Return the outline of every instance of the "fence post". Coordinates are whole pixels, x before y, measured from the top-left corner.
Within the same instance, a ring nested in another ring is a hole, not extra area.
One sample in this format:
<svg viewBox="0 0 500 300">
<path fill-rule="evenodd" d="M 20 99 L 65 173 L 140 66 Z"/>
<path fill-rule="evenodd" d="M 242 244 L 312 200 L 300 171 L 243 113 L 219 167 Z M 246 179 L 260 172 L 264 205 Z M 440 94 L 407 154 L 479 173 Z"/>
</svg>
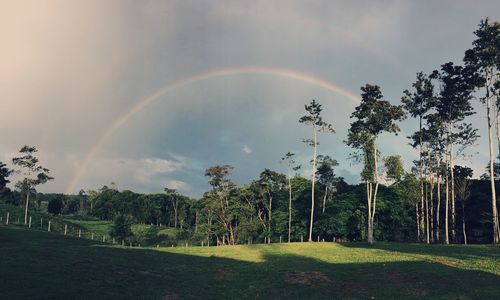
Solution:
<svg viewBox="0 0 500 300">
<path fill-rule="evenodd" d="M 9 223 L 10 212 L 7 212 L 6 223 L 7 226 Z"/>
<path fill-rule="evenodd" d="M 29 228 L 31 228 L 32 218 L 30 215 L 29 220 Z"/>
<path fill-rule="evenodd" d="M 318 234 L 317 238 L 317 242 L 320 242 L 320 239 Z"/>
<path fill-rule="evenodd" d="M 282 237 L 280 235 L 279 243 L 282 243 Z"/>
<path fill-rule="evenodd" d="M 64 235 L 67 235 L 67 224 L 65 224 L 64 233 Z"/>
<path fill-rule="evenodd" d="M 78 236 L 80 239 L 81 237 L 81 229 L 79 229 Z"/>
<path fill-rule="evenodd" d="M 94 238 L 94 233 L 92 231 L 91 236 L 91 240 L 95 239 Z"/>
<path fill-rule="evenodd" d="M 303 236 L 301 234 L 301 242 L 303 242 Z"/>
<path fill-rule="evenodd" d="M 48 232 L 50 232 L 51 228 L 51 222 L 49 219 L 48 226 Z"/>
</svg>

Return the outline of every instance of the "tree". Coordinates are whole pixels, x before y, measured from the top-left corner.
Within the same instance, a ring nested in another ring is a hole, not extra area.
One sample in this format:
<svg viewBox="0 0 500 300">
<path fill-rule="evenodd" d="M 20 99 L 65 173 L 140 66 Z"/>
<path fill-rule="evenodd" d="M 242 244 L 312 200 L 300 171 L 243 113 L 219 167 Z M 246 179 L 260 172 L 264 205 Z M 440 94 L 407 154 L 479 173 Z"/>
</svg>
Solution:
<svg viewBox="0 0 500 300">
<path fill-rule="evenodd" d="M 454 178 L 455 178 L 457 188 L 458 196 L 461 202 L 462 214 L 462 231 L 464 244 L 467 244 L 466 226 L 465 209 L 465 204 L 466 200 L 470 197 L 470 179 L 473 175 L 473 170 L 467 167 L 455 166 L 453 170 L 455 174 Z"/>
<path fill-rule="evenodd" d="M 260 175 L 258 180 L 260 190 L 263 197 L 267 196 L 268 204 L 266 200 L 265 202 L 267 207 L 268 222 L 267 229 L 267 238 L 269 244 L 272 233 L 272 213 L 273 199 L 274 195 L 280 191 L 284 187 L 285 183 L 285 179 L 283 175 L 269 169 L 265 169 Z"/>
<path fill-rule="evenodd" d="M 291 241 L 291 234 L 292 212 L 292 186 L 291 181 L 292 175 L 292 171 L 296 171 L 300 169 L 301 165 L 295 165 L 295 161 L 294 158 L 295 154 L 290 152 L 287 152 L 284 157 L 281 158 L 281 163 L 282 163 L 286 164 L 287 168 L 287 176 L 289 192 L 289 201 L 288 210 L 289 214 L 288 223 L 288 243 L 292 242 Z"/>
<path fill-rule="evenodd" d="M 494 170 L 494 157 L 492 130 L 493 123 L 492 116 L 492 111 L 494 107 L 494 98 L 495 92 L 498 88 L 500 64 L 500 23 L 496 22 L 492 23 L 487 18 L 480 21 L 479 28 L 474 33 L 477 37 L 473 42 L 473 48 L 466 51 L 464 59 L 466 66 L 472 69 L 477 77 L 475 83 L 476 89 L 484 89 L 485 96 L 480 98 L 481 102 L 486 104 L 486 111 L 489 149 L 490 179 L 492 215 L 493 237 L 493 243 L 500 243 L 500 227 L 498 217 L 498 211 L 496 205 L 496 198 Z M 497 130 L 497 138 L 500 142 L 500 134 Z"/>
<path fill-rule="evenodd" d="M 436 112 L 438 117 L 446 129 L 445 148 L 445 160 L 446 168 L 445 187 L 446 191 L 445 214 L 445 243 L 449 244 L 449 208 L 451 203 L 451 229 L 452 240 L 456 238 L 455 229 L 455 193 L 453 168 L 454 164 L 454 158 L 468 146 L 472 145 L 477 140 L 477 129 L 473 129 L 470 123 L 464 121 L 466 117 L 474 114 L 473 108 L 470 101 L 472 97 L 474 77 L 470 68 L 465 68 L 461 66 L 456 66 L 451 62 L 442 65 L 440 72 L 434 71 L 441 83 L 441 89 L 436 102 Z M 455 150 L 455 146 L 460 147 Z"/>
<path fill-rule="evenodd" d="M 60 214 L 63 208 L 64 204 L 62 199 L 58 197 L 58 198 L 50 200 L 47 208 L 48 212 L 55 215 Z"/>
<path fill-rule="evenodd" d="M 86 208 L 88 197 L 87 193 L 82 189 L 81 189 L 78 194 L 79 205 L 78 206 L 78 213 L 82 215 L 85 215 L 86 213 Z"/>
<path fill-rule="evenodd" d="M 13 171 L 7 168 L 6 166 L 7 165 L 2 162 L 0 162 L 0 190 L 1 190 L 6 187 L 6 184 L 10 182 L 7 178 L 11 175 Z"/>
<path fill-rule="evenodd" d="M 317 132 L 326 132 L 333 133 L 335 132 L 331 124 L 324 122 L 321 116 L 322 108 L 320 104 L 313 99 L 309 105 L 305 105 L 305 109 L 307 114 L 299 119 L 299 123 L 303 123 L 307 125 L 312 127 L 313 134 L 312 135 L 312 139 L 306 139 L 302 141 L 307 144 L 313 148 L 312 170 L 311 173 L 312 178 L 311 197 L 311 209 L 310 216 L 309 237 L 308 241 L 312 241 L 312 234 L 314 218 L 314 206 L 315 202 L 314 198 L 315 194 L 316 161 L 317 155 L 317 147 L 319 144 L 317 140 Z"/>
<path fill-rule="evenodd" d="M 391 181 L 395 183 L 397 183 L 401 181 L 403 177 L 405 172 L 404 173 L 403 163 L 400 155 L 393 155 L 391 156 L 387 156 L 383 158 L 385 170 L 386 170 L 386 178 Z"/>
<path fill-rule="evenodd" d="M 386 132 L 397 133 L 400 129 L 394 122 L 404 119 L 405 113 L 401 107 L 393 105 L 384 99 L 379 86 L 367 84 L 363 87 L 361 87 L 362 95 L 361 105 L 357 106 L 350 117 L 356 119 L 351 125 L 349 129 L 346 144 L 361 152 L 364 163 L 364 168 L 361 175 L 366 184 L 367 200 L 367 239 L 369 244 L 374 244 L 373 231 L 374 220 L 376 208 L 377 193 L 379 185 L 378 159 L 378 154 L 376 140 L 381 133 Z"/>
<path fill-rule="evenodd" d="M 38 151 L 36 147 L 24 145 L 20 150 L 21 156 L 12 159 L 13 164 L 22 168 L 17 171 L 23 174 L 24 178 L 21 184 L 25 187 L 26 197 L 25 212 L 25 216 L 24 223 L 27 224 L 28 220 L 28 214 L 29 198 L 32 188 L 38 185 L 45 183 L 50 180 L 55 179 L 49 176 L 49 169 L 43 167 L 39 164 L 39 160 L 33 155 Z"/>
<path fill-rule="evenodd" d="M 224 231 L 222 238 L 222 242 L 224 245 L 226 241 L 230 244 L 235 244 L 235 232 L 233 226 L 233 219 L 230 212 L 230 195 L 236 186 L 228 177 L 234 168 L 229 165 L 217 165 L 206 169 L 205 174 L 209 179 L 208 182 L 212 187 L 211 191 L 205 193 L 205 198 L 209 199 L 212 205 L 220 223 L 223 227 Z"/>
<path fill-rule="evenodd" d="M 413 146 L 414 148 L 418 146 L 419 150 L 419 170 L 420 190 L 420 194 L 422 217 L 419 227 L 418 235 L 420 240 L 420 231 L 424 229 L 420 227 L 423 225 L 424 193 L 424 178 L 423 170 L 424 172 L 423 158 L 424 134 L 423 121 L 434 103 L 434 87 L 430 77 L 419 71 L 415 82 L 411 85 L 415 90 L 412 94 L 409 90 L 404 90 L 402 99 L 403 107 L 411 117 L 418 118 L 419 124 L 419 130 L 412 136 L 408 138 L 414 139 Z M 418 219 L 418 206 L 416 206 L 417 221 Z M 427 236 L 427 242 L 429 242 L 429 238 Z"/>
<path fill-rule="evenodd" d="M 133 236 L 132 229 L 131 231 L 131 226 L 133 222 L 133 220 L 131 216 L 122 214 L 118 214 L 114 219 L 114 221 L 112 225 L 111 226 L 110 236 L 119 239 L 117 240 L 128 241 L 129 238 Z"/>
<path fill-rule="evenodd" d="M 318 183 L 324 187 L 323 199 L 322 206 L 322 212 L 324 215 L 326 206 L 326 201 L 330 192 L 331 193 L 335 192 L 335 186 L 338 180 L 335 174 L 334 169 L 339 164 L 336 160 L 327 155 L 323 156 L 324 155 L 319 155 L 317 159 L 318 163 L 318 166 L 316 174 Z"/>
<path fill-rule="evenodd" d="M 174 228 L 177 228 L 178 216 L 178 196 L 175 189 L 165 188 L 164 189 L 164 190 L 167 196 L 170 200 L 172 204 L 172 206 L 174 210 Z"/>
</svg>

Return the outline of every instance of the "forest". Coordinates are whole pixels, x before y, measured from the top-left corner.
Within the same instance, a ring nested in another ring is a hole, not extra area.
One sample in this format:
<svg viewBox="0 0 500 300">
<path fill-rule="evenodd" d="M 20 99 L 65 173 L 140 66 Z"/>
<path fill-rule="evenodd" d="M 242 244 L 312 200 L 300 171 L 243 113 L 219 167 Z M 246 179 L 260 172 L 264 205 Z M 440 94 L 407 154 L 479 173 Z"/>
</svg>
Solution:
<svg viewBox="0 0 500 300">
<path fill-rule="evenodd" d="M 0 198 L 2 202 L 23 207 L 25 225 L 30 209 L 85 220 L 104 220 L 113 222 L 112 236 L 128 241 L 133 235 L 129 228 L 133 224 L 147 224 L 178 229 L 177 239 L 198 244 L 216 245 L 310 241 L 384 241 L 435 243 L 500 243 L 500 233 L 497 204 L 497 185 L 500 174 L 500 164 L 495 161 L 500 151 L 500 23 L 485 19 L 480 22 L 470 49 L 466 50 L 461 64 L 446 62 L 428 74 L 418 71 L 415 79 L 401 94 L 401 101 L 396 104 L 385 99 L 380 86 L 368 83 L 361 87 L 361 102 L 351 114 L 351 123 L 344 143 L 352 148 L 352 161 L 362 165 L 360 184 L 349 184 L 334 172 L 338 163 L 334 157 L 317 153 L 317 144 L 335 132 L 334 126 L 323 112 L 320 101 L 312 100 L 305 105 L 304 115 L 292 121 L 299 122 L 311 129 L 311 135 L 302 141 L 311 149 L 310 165 L 297 165 L 294 152 L 283 153 L 281 170 L 265 169 L 251 182 L 238 186 L 231 177 L 234 166 L 223 164 L 208 167 L 204 174 L 211 188 L 199 199 L 188 198 L 169 187 L 162 187 L 164 193 L 146 194 L 119 189 L 112 183 L 97 190 L 82 190 L 76 195 L 38 193 L 35 187 L 54 179 L 47 168 L 40 166 L 35 146 L 24 146 L 11 163 L 18 169 L 12 170 L 0 161 Z M 411 170 L 405 170 L 400 155 L 379 152 L 379 137 L 384 134 L 398 134 L 400 123 L 411 118 L 418 126 L 405 142 L 419 152 Z M 488 136 L 489 161 L 485 161 L 485 174 L 473 174 L 470 166 L 456 164 L 477 141 L 479 135 Z M 472 126 L 468 118 L 474 114 L 481 114 L 487 122 L 487 132 L 481 132 Z M 24 177 L 12 189 L 6 186 L 14 171 Z M 474 111 L 473 101 L 482 102 L 483 111 Z M 311 170 L 308 179 L 298 173 L 300 169 Z"/>
</svg>

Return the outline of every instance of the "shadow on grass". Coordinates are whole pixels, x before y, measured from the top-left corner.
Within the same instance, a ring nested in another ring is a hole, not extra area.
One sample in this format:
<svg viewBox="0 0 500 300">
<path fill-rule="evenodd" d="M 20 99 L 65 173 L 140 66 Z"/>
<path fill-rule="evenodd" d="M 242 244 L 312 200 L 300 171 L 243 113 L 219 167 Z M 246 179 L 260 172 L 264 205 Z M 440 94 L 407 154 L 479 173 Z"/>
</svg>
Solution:
<svg viewBox="0 0 500 300">
<path fill-rule="evenodd" d="M 349 243 L 341 244 L 347 247 L 370 249 L 376 249 L 390 251 L 396 251 L 405 253 L 425 255 L 441 256 L 460 260 L 475 259 L 482 259 L 487 258 L 493 260 L 500 261 L 500 246 L 496 245 L 464 245 L 452 244 L 448 245 L 440 244 L 395 243 L 394 243 L 376 242 L 373 246 L 366 243 Z"/>
<path fill-rule="evenodd" d="M 264 262 L 245 262 L 221 257 L 204 257 L 135 248 L 135 249 L 105 246 L 98 243 L 46 233 L 0 227 L 0 265 L 1 275 L 0 283 L 1 299 L 76 299 L 173 299 L 196 298 L 212 299 L 231 298 L 292 299 L 364 299 L 373 297 L 380 299 L 444 298 L 449 299 L 493 299 L 499 295 L 500 277 L 486 272 L 461 270 L 456 268 L 422 261 L 385 263 L 333 264 L 291 254 L 264 254 Z M 242 251 L 255 251 L 250 248 Z"/>
</svg>

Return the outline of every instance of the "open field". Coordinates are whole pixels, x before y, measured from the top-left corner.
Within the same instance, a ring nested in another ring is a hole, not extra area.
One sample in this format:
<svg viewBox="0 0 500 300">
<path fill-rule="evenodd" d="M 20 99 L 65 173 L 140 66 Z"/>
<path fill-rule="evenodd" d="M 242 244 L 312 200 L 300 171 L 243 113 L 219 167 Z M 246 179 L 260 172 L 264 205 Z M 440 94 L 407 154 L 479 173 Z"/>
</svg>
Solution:
<svg viewBox="0 0 500 300">
<path fill-rule="evenodd" d="M 486 245 L 457 246 L 379 243 L 373 248 L 364 244 L 300 243 L 243 246 L 172 248 L 123 248 L 86 240 L 12 226 L 0 226 L 0 269 L 2 273 L 0 284 L 1 298 L 10 299 L 55 298 L 61 299 L 76 298 L 138 298 L 161 299 L 200 298 L 300 298 L 385 299 L 389 298 L 406 299 L 418 298 L 435 299 L 494 299 L 500 294 L 500 248 Z"/>
</svg>

